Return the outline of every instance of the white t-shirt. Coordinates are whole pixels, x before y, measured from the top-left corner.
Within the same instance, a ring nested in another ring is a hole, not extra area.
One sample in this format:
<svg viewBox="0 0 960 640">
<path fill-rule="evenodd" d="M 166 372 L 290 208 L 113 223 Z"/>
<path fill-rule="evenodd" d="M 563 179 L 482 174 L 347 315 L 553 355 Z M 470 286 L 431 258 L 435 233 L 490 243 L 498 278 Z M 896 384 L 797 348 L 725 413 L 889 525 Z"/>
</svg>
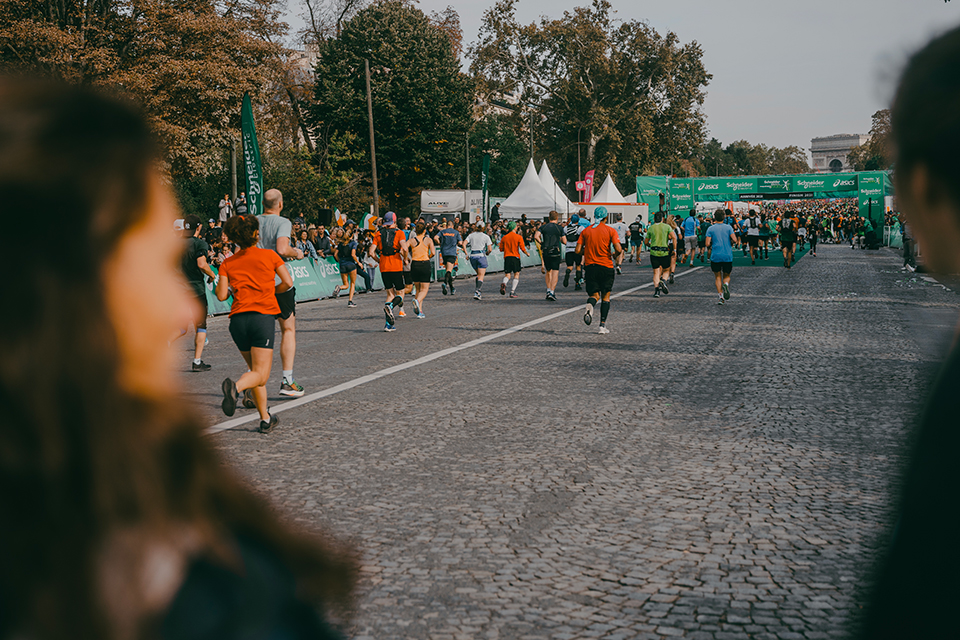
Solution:
<svg viewBox="0 0 960 640">
<path fill-rule="evenodd" d="M 626 242 L 627 235 L 629 228 L 626 224 L 619 220 L 618 222 L 610 224 L 609 226 L 616 230 L 621 245 L 624 245 Z"/>
<path fill-rule="evenodd" d="M 468 253 L 485 253 L 487 247 L 494 247 L 491 238 L 485 233 L 477 231 L 468 235 L 465 241 L 467 245 Z"/>
</svg>

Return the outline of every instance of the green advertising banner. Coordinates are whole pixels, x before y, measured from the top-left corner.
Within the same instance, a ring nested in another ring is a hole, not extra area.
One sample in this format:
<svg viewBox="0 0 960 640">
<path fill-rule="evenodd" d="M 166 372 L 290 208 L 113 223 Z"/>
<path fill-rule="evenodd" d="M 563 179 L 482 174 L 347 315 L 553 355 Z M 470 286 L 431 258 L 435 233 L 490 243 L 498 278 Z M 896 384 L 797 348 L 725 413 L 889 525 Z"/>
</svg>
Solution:
<svg viewBox="0 0 960 640">
<path fill-rule="evenodd" d="M 860 216 L 869 219 L 876 230 L 882 228 L 884 219 L 884 197 L 886 193 L 886 181 L 887 177 L 885 172 L 867 172 L 859 174 L 859 208 Z"/>
<path fill-rule="evenodd" d="M 693 179 L 679 179 L 671 178 L 669 181 L 669 200 L 670 204 L 669 209 L 672 211 L 682 210 L 681 211 L 693 209 L 695 205 L 693 193 Z"/>
<path fill-rule="evenodd" d="M 695 201 L 721 201 L 737 199 L 737 195 L 741 193 L 756 193 L 758 189 L 756 177 L 744 176 L 743 177 L 699 178 L 693 179 Z"/>
<path fill-rule="evenodd" d="M 248 213 L 255 215 L 263 214 L 263 177 L 260 153 L 249 93 L 245 93 L 242 100 L 241 123 L 243 164 L 245 170 L 246 180 Z"/>
<path fill-rule="evenodd" d="M 792 179 L 790 176 L 776 176 L 774 177 L 761 177 L 757 178 L 757 193 L 778 193 L 791 191 Z"/>
<path fill-rule="evenodd" d="M 650 213 L 659 211 L 660 201 L 660 194 L 668 195 L 668 179 L 664 176 L 638 176 L 636 182 L 638 203 L 647 203 Z"/>
</svg>

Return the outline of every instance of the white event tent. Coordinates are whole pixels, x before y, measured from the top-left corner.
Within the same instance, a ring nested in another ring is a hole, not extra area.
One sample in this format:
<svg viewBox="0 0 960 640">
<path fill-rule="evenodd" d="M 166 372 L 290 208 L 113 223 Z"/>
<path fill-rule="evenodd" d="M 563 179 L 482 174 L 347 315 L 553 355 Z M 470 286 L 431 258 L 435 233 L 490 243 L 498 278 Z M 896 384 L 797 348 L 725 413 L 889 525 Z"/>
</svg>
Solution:
<svg viewBox="0 0 960 640">
<path fill-rule="evenodd" d="M 544 187 L 537 172 L 532 157 L 521 182 L 509 197 L 501 203 L 499 210 L 502 217 L 507 218 L 520 218 L 524 213 L 529 217 L 538 217 L 545 216 L 556 207 L 554 198 Z"/>
<path fill-rule="evenodd" d="M 608 174 L 600 189 L 596 191 L 591 199 L 591 203 L 602 204 L 616 204 L 627 203 L 627 201 L 618 190 L 610 174 Z"/>
<path fill-rule="evenodd" d="M 539 174 L 539 178 L 544 188 L 554 200 L 554 210 L 563 213 L 570 213 L 577 210 L 564 193 L 559 185 L 555 180 L 547 164 L 546 160 L 543 160 Z"/>
</svg>

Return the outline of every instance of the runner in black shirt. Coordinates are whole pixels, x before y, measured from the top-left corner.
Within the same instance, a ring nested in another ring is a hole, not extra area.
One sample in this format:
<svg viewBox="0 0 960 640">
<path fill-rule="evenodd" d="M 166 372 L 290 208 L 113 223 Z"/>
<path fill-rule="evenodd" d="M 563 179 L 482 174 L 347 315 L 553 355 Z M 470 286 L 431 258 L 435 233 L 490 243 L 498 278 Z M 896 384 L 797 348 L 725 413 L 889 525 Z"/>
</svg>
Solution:
<svg viewBox="0 0 960 640">
<path fill-rule="evenodd" d="M 201 359 L 207 336 L 206 320 L 208 310 L 204 275 L 212 281 L 216 281 L 217 277 L 207 262 L 207 255 L 210 249 L 208 244 L 199 237 L 202 229 L 202 224 L 199 217 L 195 215 L 189 215 L 184 220 L 183 236 L 184 240 L 184 252 L 182 257 L 181 268 L 188 285 L 198 302 L 197 313 L 194 324 L 196 328 L 194 357 L 191 369 L 195 373 L 209 370 L 211 366 L 205 363 Z M 184 329 L 180 336 L 185 335 L 188 329 Z"/>
<path fill-rule="evenodd" d="M 559 216 L 558 211 L 550 211 L 549 216 L 549 222 L 535 232 L 535 240 L 541 247 L 543 264 L 545 271 L 546 293 L 546 299 L 552 301 L 556 300 L 555 290 L 559 276 L 559 269 L 562 256 L 562 246 L 567 241 L 563 231 L 557 223 Z"/>
</svg>

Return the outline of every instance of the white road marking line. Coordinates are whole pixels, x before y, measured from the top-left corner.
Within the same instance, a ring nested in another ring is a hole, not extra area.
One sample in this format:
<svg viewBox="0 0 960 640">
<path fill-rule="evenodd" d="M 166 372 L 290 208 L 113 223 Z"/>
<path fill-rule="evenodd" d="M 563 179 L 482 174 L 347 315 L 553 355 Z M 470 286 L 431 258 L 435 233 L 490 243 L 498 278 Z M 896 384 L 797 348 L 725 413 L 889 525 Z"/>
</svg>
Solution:
<svg viewBox="0 0 960 640">
<path fill-rule="evenodd" d="M 357 387 L 461 351 L 475 347 L 523 330 L 583 309 L 584 303 L 576 306 L 541 317 L 489 335 L 429 354 L 413 360 L 386 368 L 317 392 L 271 407 L 271 414 L 293 409 L 304 405 Z M 207 436 L 260 420 L 259 414 L 255 412 L 250 415 L 234 418 L 212 426 L 204 431 Z M 652 286 L 652 281 L 612 295 L 611 298 L 618 298 Z M 696 266 L 676 275 L 680 277 L 703 268 L 703 266 Z"/>
</svg>

